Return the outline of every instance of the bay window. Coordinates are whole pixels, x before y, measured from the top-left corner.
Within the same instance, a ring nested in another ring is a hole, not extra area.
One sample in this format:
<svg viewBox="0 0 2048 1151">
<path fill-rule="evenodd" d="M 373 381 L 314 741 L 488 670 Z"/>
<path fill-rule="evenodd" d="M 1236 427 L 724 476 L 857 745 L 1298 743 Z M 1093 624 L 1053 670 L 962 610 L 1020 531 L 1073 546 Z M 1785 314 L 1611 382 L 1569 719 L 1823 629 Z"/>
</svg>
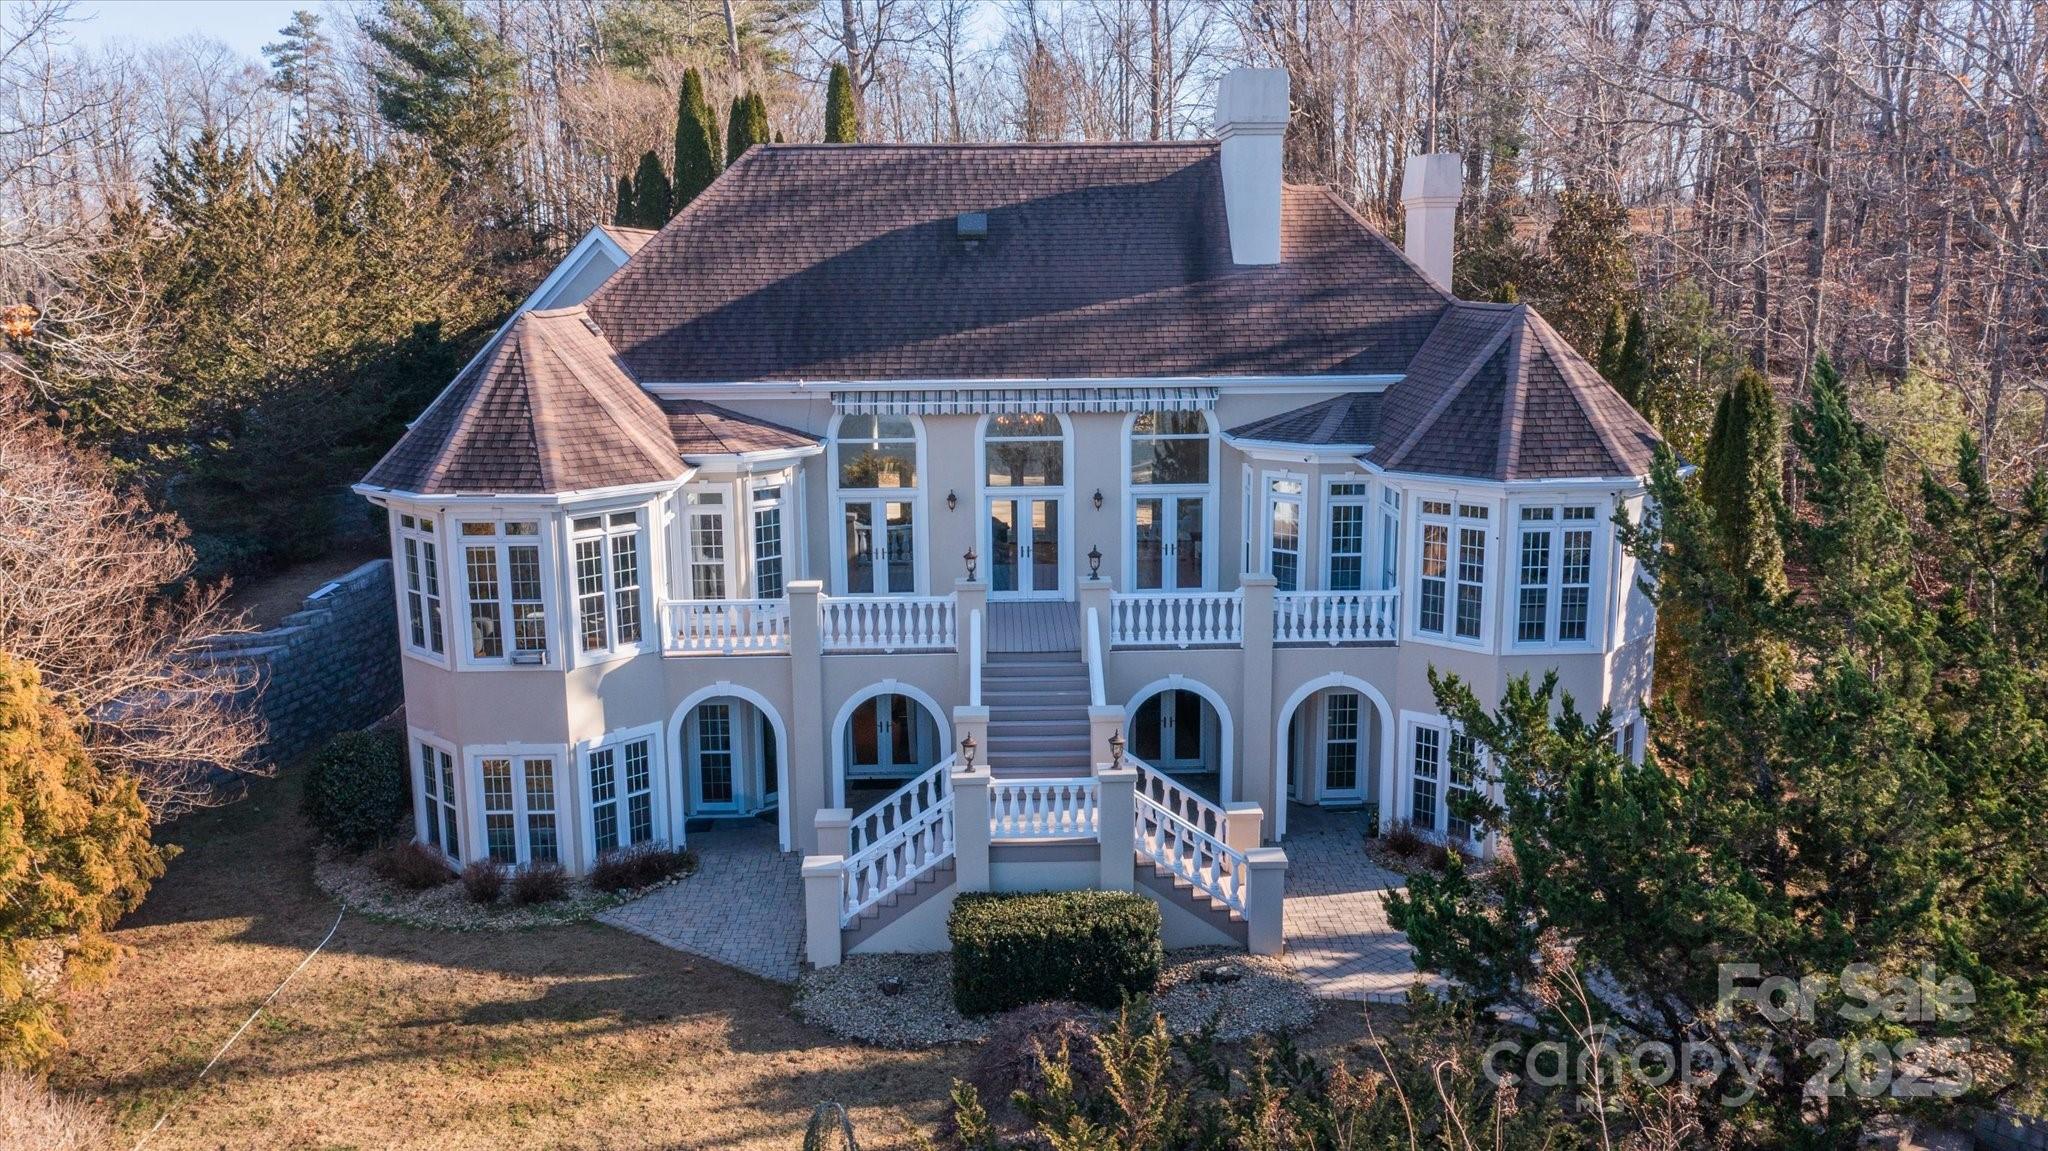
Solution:
<svg viewBox="0 0 2048 1151">
<path fill-rule="evenodd" d="M 640 511 L 624 511 L 577 517 L 572 521 L 572 548 L 580 651 L 603 652 L 634 647 L 642 642 L 646 612 L 644 601 L 644 559 L 647 550 Z"/>
<path fill-rule="evenodd" d="M 1267 573 L 1275 579 L 1277 592 L 1299 591 L 1301 585 L 1300 570 L 1305 518 L 1305 482 L 1301 477 L 1267 475 L 1266 480 L 1266 515 Z"/>
<path fill-rule="evenodd" d="M 417 740 L 417 779 L 424 810 L 422 822 L 427 844 L 454 860 L 461 861 L 459 826 L 455 788 L 455 769 L 453 753 L 425 740 Z"/>
<path fill-rule="evenodd" d="M 539 524 L 536 520 L 465 522 L 460 526 L 466 586 L 471 659 L 478 661 L 540 662 L 546 657 L 548 626 Z"/>
<path fill-rule="evenodd" d="M 1416 632 L 1466 641 L 1480 641 L 1484 631 L 1488 507 L 1483 505 L 1465 504 L 1439 499 L 1420 500 Z"/>
<path fill-rule="evenodd" d="M 432 518 L 407 513 L 399 516 L 398 533 L 405 612 L 405 635 L 408 649 L 437 657 L 445 654 L 444 626 L 442 612 L 441 574 L 435 524 Z"/>
<path fill-rule="evenodd" d="M 1583 643 L 1589 639 L 1592 556 L 1597 507 L 1591 505 L 1522 507 L 1519 515 L 1518 584 L 1515 639 L 1518 644 Z"/>
<path fill-rule="evenodd" d="M 685 526 L 686 570 L 689 582 L 689 598 L 696 600 L 721 600 L 727 598 L 729 588 L 726 491 L 714 488 L 691 489 L 686 496 Z"/>
<path fill-rule="evenodd" d="M 1360 591 L 1366 588 L 1366 555 L 1370 504 L 1368 498 L 1369 484 L 1357 481 L 1333 481 L 1328 486 L 1327 513 L 1328 527 L 1326 587 L 1334 591 Z"/>
<path fill-rule="evenodd" d="M 1418 831 L 1436 831 L 1439 826 L 1437 818 L 1443 762 L 1443 731 L 1436 727 L 1418 724 L 1412 728 L 1411 749 L 1411 768 L 1410 823 Z"/>
<path fill-rule="evenodd" d="M 785 590 L 784 559 L 785 547 L 783 509 L 784 486 L 779 484 L 754 487 L 751 492 L 754 574 L 754 596 L 763 599 L 781 599 Z"/>
<path fill-rule="evenodd" d="M 508 867 L 559 862 L 561 849 L 555 787 L 556 759 L 549 754 L 482 754 L 477 759 L 484 823 L 486 852 L 491 859 Z"/>
<path fill-rule="evenodd" d="M 656 836 L 654 785 L 658 732 L 639 732 L 612 739 L 585 752 L 585 772 L 589 788 L 593 856 L 601 856 L 612 851 L 653 842 Z"/>
</svg>

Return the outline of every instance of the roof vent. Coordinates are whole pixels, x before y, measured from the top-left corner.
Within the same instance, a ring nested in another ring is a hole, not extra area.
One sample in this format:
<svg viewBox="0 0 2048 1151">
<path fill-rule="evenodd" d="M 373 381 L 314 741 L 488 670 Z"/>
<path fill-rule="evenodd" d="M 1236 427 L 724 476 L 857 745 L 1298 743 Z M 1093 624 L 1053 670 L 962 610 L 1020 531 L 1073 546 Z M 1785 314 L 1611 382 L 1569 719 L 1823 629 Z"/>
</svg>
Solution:
<svg viewBox="0 0 2048 1151">
<path fill-rule="evenodd" d="M 971 245 L 987 240 L 989 232 L 989 221 L 987 212 L 967 212 L 956 215 L 955 230 L 956 238 Z"/>
</svg>

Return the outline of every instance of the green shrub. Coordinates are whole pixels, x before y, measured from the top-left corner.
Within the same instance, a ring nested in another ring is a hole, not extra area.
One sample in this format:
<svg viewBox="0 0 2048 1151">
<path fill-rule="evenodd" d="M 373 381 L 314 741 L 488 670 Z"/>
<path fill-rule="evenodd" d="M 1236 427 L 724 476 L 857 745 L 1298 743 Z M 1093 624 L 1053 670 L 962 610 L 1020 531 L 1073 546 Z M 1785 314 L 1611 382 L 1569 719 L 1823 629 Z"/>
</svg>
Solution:
<svg viewBox="0 0 2048 1151">
<path fill-rule="evenodd" d="M 1160 911 L 1148 898 L 1125 892 L 1075 891 L 1022 894 L 963 893 L 954 903 L 947 927 L 953 955 L 955 1006 L 965 1015 L 982 1015 L 1036 1002 L 1067 1000 L 1116 1009 L 1127 996 L 1148 994 L 1157 982 L 1163 962 Z"/>
<path fill-rule="evenodd" d="M 344 732 L 331 739 L 309 762 L 302 808 L 308 820 L 325 839 L 346 851 L 360 852 L 377 846 L 399 833 L 411 812 L 410 783 L 403 738 L 395 731 Z"/>
</svg>

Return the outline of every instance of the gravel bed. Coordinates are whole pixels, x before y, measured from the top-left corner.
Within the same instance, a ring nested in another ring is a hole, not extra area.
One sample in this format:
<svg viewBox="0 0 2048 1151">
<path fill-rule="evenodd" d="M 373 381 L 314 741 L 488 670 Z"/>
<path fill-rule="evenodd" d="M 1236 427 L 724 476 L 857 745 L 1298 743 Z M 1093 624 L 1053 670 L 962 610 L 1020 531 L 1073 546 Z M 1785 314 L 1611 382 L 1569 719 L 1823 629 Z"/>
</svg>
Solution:
<svg viewBox="0 0 2048 1151">
<path fill-rule="evenodd" d="M 794 1005 L 800 1017 L 840 1036 L 883 1047 L 914 1048 L 985 1039 L 993 1020 L 964 1018 L 953 1007 L 951 995 L 952 962 L 949 954 L 922 955 L 851 955 L 835 967 L 807 972 L 799 980 Z M 1193 1034 L 1216 1018 L 1219 1040 L 1235 1042 L 1263 1033 L 1305 1028 L 1321 1007 L 1299 975 L 1277 957 L 1260 957 L 1221 947 L 1170 952 L 1152 1003 L 1175 1034 Z M 1202 974 L 1226 966 L 1237 976 L 1233 982 L 1209 982 Z M 902 981 L 902 990 L 893 996 L 882 993 L 881 983 L 890 976 Z M 1083 1010 L 1101 1027 L 1114 1019 L 1111 1013 Z"/>
<path fill-rule="evenodd" d="M 411 926 L 456 931 L 525 929 L 586 921 L 604 910 L 640 896 L 651 888 L 616 893 L 598 892 L 580 879 L 571 878 L 565 898 L 542 904 L 516 905 L 506 895 L 488 906 L 470 900 L 458 879 L 423 891 L 404 890 L 386 881 L 369 867 L 369 855 L 348 857 L 324 847 L 317 851 L 314 878 L 321 890 L 358 912 Z M 687 876 L 679 876 L 667 882 L 677 882 Z"/>
</svg>

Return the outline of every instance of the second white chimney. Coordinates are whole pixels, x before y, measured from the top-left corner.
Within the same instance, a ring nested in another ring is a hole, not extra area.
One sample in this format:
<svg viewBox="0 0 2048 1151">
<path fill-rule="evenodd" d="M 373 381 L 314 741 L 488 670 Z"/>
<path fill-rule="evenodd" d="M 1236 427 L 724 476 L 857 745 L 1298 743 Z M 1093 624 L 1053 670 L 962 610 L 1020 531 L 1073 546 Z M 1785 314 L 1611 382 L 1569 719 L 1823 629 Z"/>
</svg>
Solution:
<svg viewBox="0 0 2048 1151">
<path fill-rule="evenodd" d="M 1403 175 L 1401 201 L 1405 216 L 1404 249 L 1406 253 L 1442 290 L 1451 291 L 1456 212 L 1462 197 L 1462 160 L 1458 153 L 1407 156 Z"/>
<path fill-rule="evenodd" d="M 1240 265 L 1269 265 L 1281 262 L 1282 164 L 1284 135 L 1289 115 L 1289 77 L 1286 70 L 1239 68 L 1220 79 L 1212 128 L 1221 143 L 1220 160 L 1233 262 Z"/>
</svg>

